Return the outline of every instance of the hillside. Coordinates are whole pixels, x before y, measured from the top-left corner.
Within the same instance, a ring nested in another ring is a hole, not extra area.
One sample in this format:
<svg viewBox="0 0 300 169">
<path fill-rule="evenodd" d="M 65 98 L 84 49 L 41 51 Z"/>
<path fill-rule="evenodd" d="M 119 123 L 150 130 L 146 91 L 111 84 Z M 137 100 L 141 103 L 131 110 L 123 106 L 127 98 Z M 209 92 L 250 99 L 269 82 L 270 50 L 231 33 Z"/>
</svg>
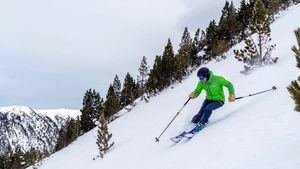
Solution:
<svg viewBox="0 0 300 169">
<path fill-rule="evenodd" d="M 8 145 L 12 147 L 13 151 L 18 145 L 24 153 L 33 148 L 42 152 L 45 150 L 52 152 L 56 144 L 59 135 L 59 131 L 69 118 L 75 118 L 81 113 L 77 110 L 60 109 L 48 110 L 35 110 L 31 108 L 24 106 L 12 106 L 8 107 L 0 107 L 0 144 L 0 153 L 2 153 L 4 149 L 6 149 Z"/>
<path fill-rule="evenodd" d="M 206 65 L 216 74 L 224 76 L 234 84 L 237 96 L 241 96 L 267 89 L 276 86 L 276 91 L 240 100 L 233 103 L 227 103 L 221 108 L 213 112 L 209 125 L 191 140 L 174 145 L 169 138 L 179 133 L 191 119 L 201 106 L 205 93 L 189 103 L 163 136 L 158 144 L 154 140 L 185 102 L 190 92 L 195 88 L 198 79 L 195 72 L 180 84 L 174 85 L 173 89 L 169 88 L 156 97 L 150 99 L 150 103 L 140 103 L 129 113 L 124 115 L 110 124 L 109 129 L 113 134 L 114 146 L 104 159 L 92 160 L 98 153 L 96 142 L 97 130 L 96 128 L 79 138 L 68 147 L 52 155 L 43 161 L 43 165 L 38 168 L 43 169 L 96 169 L 100 168 L 111 169 L 181 169 L 185 168 L 192 169 L 251 169 L 255 168 L 264 169 L 293 169 L 300 168 L 299 156 L 300 152 L 300 114 L 294 111 L 294 104 L 286 88 L 292 80 L 296 79 L 299 73 L 295 66 L 295 59 L 290 48 L 296 43 L 293 31 L 299 27 L 300 4 L 287 11 L 271 26 L 273 42 L 277 44 L 276 49 L 272 54 L 280 59 L 277 64 L 261 68 L 246 76 L 238 72 L 243 69 L 243 64 L 237 61 L 233 56 L 233 51 L 228 51 L 226 60 L 219 62 L 212 62 Z"/>
</svg>

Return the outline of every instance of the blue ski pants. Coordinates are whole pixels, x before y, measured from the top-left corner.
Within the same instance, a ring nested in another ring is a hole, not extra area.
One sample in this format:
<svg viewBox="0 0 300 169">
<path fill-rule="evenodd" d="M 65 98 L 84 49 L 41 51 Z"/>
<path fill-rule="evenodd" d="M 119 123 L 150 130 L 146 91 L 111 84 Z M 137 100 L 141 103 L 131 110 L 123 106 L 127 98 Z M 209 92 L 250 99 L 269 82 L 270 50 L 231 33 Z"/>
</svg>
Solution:
<svg viewBox="0 0 300 169">
<path fill-rule="evenodd" d="M 204 124 L 208 122 L 208 120 L 212 113 L 212 111 L 218 108 L 219 108 L 224 105 L 224 102 L 220 101 L 207 100 L 207 98 L 203 103 L 200 110 L 199 111 L 193 118 L 191 122 L 196 124 L 200 122 Z"/>
</svg>

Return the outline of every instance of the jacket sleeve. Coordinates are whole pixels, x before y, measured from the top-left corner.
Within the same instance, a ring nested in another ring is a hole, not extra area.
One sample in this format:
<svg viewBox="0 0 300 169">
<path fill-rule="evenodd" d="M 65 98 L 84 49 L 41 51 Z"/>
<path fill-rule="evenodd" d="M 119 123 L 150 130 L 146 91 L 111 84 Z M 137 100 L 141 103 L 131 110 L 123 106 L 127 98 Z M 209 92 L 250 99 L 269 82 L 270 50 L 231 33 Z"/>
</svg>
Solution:
<svg viewBox="0 0 300 169">
<path fill-rule="evenodd" d="M 221 77 L 221 82 L 222 86 L 224 86 L 228 88 L 229 94 L 234 94 L 234 92 L 235 94 L 233 84 L 229 81 L 224 78 L 224 77 Z"/>
<path fill-rule="evenodd" d="M 200 81 L 199 81 L 195 90 L 194 91 L 194 92 L 197 98 L 199 95 L 200 95 L 203 88 L 203 87 Z"/>
</svg>

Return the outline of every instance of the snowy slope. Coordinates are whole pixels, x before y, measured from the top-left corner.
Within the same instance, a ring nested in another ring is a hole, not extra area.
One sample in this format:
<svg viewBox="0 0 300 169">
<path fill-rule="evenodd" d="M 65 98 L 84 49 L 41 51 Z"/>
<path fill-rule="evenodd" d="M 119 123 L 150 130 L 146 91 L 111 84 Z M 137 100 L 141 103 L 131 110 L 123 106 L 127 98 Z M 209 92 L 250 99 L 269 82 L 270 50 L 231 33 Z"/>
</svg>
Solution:
<svg viewBox="0 0 300 169">
<path fill-rule="evenodd" d="M 232 52 L 227 53 L 228 59 L 217 63 L 210 63 L 206 65 L 218 75 L 222 75 L 234 83 L 237 97 L 270 88 L 275 85 L 278 89 L 276 91 L 240 100 L 233 103 L 228 103 L 213 113 L 208 126 L 191 140 L 174 145 L 168 138 L 179 133 L 191 119 L 200 107 L 204 97 L 204 93 L 199 97 L 189 103 L 163 136 L 158 144 L 154 140 L 185 102 L 189 94 L 195 87 L 197 83 L 196 72 L 180 84 L 174 85 L 174 89 L 168 89 L 155 98 L 150 99 L 150 103 L 140 103 L 131 111 L 110 124 L 109 129 L 113 134 L 114 146 L 104 159 L 91 160 L 97 155 L 96 137 L 97 133 L 95 129 L 81 137 L 70 146 L 45 159 L 40 169 L 96 169 L 100 168 L 111 169 L 181 169 L 185 168 L 194 169 L 279 169 L 295 169 L 300 168 L 300 114 L 293 110 L 294 104 L 286 88 L 292 80 L 296 79 L 299 73 L 295 66 L 295 59 L 290 49 L 296 42 L 293 31 L 300 26 L 299 18 L 300 14 L 300 5 L 292 8 L 271 26 L 273 42 L 277 44 L 276 50 L 272 54 L 279 57 L 279 62 L 275 65 L 264 67 L 247 76 L 238 73 L 244 66 L 235 60 Z"/>
<path fill-rule="evenodd" d="M 34 148 L 37 150 L 42 151 L 46 150 L 50 152 L 53 151 L 55 145 L 58 137 L 59 130 L 66 122 L 70 118 L 77 118 L 75 117 L 81 113 L 77 110 L 60 109 L 52 110 L 34 110 L 31 108 L 24 106 L 12 106 L 8 107 L 0 107 L 0 153 L 3 153 L 6 146 L 10 145 L 14 150 L 18 146 L 20 146 L 21 150 L 25 152 L 31 150 L 29 149 Z"/>
</svg>

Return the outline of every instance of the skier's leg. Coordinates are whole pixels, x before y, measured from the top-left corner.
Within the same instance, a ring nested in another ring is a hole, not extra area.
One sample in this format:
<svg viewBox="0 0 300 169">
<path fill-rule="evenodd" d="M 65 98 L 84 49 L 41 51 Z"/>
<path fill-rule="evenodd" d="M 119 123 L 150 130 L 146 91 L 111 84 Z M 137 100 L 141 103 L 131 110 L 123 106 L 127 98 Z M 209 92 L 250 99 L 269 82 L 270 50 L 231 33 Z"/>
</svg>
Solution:
<svg viewBox="0 0 300 169">
<path fill-rule="evenodd" d="M 200 121 L 202 124 L 206 124 L 208 121 L 208 120 L 212 113 L 212 111 L 218 108 L 219 108 L 224 105 L 224 103 L 220 101 L 214 101 L 212 102 L 206 106 L 200 119 Z"/>
<path fill-rule="evenodd" d="M 195 124 L 199 123 L 199 120 L 200 122 L 202 115 L 203 117 L 204 111 L 206 107 L 209 103 L 209 101 L 207 100 L 205 100 L 202 105 L 198 113 L 193 117 L 191 122 Z"/>
</svg>

